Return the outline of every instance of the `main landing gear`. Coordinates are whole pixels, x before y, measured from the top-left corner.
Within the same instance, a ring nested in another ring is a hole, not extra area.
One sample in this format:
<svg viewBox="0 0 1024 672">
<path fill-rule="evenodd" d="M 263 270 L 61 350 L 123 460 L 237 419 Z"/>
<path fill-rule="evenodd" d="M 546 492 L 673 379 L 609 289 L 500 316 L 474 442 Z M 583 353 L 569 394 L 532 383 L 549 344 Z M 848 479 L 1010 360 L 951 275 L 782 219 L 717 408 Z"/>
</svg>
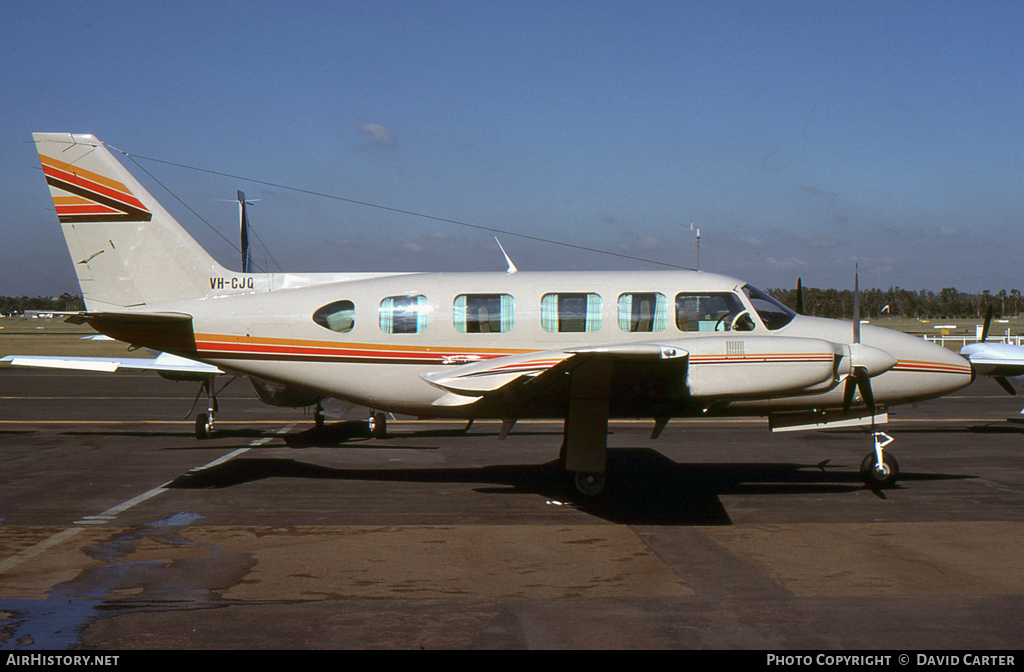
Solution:
<svg viewBox="0 0 1024 672">
<path fill-rule="evenodd" d="M 195 435 L 197 439 L 202 440 L 209 439 L 212 433 L 214 421 L 214 414 L 212 410 L 210 412 L 197 414 L 195 422 Z"/>
<path fill-rule="evenodd" d="M 573 472 L 573 484 L 579 493 L 589 497 L 595 497 L 599 495 L 603 492 L 607 482 L 606 473 L 586 472 Z"/>
<path fill-rule="evenodd" d="M 867 487 L 872 490 L 888 489 L 894 486 L 899 476 L 899 467 L 896 458 L 888 452 L 883 452 L 883 448 L 893 442 L 893 438 L 881 431 L 873 431 L 872 435 L 874 442 L 874 451 L 868 454 L 861 463 L 860 470 L 861 477 Z"/>
<path fill-rule="evenodd" d="M 372 437 L 376 439 L 383 439 L 387 437 L 387 419 L 385 413 L 381 412 L 372 412 L 372 413 L 367 422 L 368 429 Z"/>
<path fill-rule="evenodd" d="M 212 378 L 207 378 L 202 382 L 199 393 L 197 393 L 196 399 L 193 403 L 193 410 L 200 396 L 204 391 L 208 398 L 208 409 L 206 413 L 201 413 L 197 414 L 195 422 L 195 435 L 197 439 L 202 440 L 209 439 L 212 434 L 215 416 L 219 408 L 216 397 L 218 392 L 213 389 L 214 382 Z M 221 390 L 233 381 L 233 377 Z"/>
</svg>

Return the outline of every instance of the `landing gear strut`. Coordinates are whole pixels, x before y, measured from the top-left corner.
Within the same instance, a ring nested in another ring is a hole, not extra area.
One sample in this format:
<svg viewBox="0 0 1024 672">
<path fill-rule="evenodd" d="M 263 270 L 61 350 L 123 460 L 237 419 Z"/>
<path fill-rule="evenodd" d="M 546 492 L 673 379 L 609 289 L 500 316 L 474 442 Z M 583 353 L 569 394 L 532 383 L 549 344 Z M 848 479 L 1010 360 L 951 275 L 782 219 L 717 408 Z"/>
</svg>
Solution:
<svg viewBox="0 0 1024 672">
<path fill-rule="evenodd" d="M 570 403 L 564 425 L 561 455 L 563 466 L 568 473 L 577 492 L 586 497 L 597 497 L 604 491 L 607 483 L 607 445 L 610 387 L 610 380 L 614 365 L 612 361 L 595 358 L 585 360 L 572 371 L 570 379 Z"/>
<path fill-rule="evenodd" d="M 891 443 L 894 439 L 883 432 L 876 431 L 872 433 L 876 450 L 867 455 L 862 462 L 860 468 L 860 475 L 866 486 L 873 490 L 879 490 L 894 487 L 899 475 L 899 467 L 896 458 L 888 452 L 883 452 L 883 448 Z"/>
<path fill-rule="evenodd" d="M 202 440 L 211 438 L 215 418 L 215 414 L 219 409 L 216 397 L 217 392 L 213 391 L 213 379 L 209 378 L 203 381 L 199 391 L 193 404 L 193 409 L 199 397 L 205 390 L 208 400 L 208 409 L 206 413 L 201 413 L 197 414 L 195 422 L 195 435 L 197 439 Z"/>
<path fill-rule="evenodd" d="M 372 414 L 368 420 L 368 428 L 372 437 L 376 439 L 384 439 L 387 435 L 387 422 L 386 415 L 382 412 L 376 412 Z"/>
</svg>

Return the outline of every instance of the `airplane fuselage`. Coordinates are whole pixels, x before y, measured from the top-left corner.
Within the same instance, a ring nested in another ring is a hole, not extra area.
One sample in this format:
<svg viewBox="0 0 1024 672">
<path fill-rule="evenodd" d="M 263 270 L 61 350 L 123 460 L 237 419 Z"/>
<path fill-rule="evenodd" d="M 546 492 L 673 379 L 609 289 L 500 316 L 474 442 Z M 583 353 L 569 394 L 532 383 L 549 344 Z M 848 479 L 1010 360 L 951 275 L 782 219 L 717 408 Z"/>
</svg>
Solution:
<svg viewBox="0 0 1024 672">
<path fill-rule="evenodd" d="M 301 288 L 255 291 L 246 288 L 274 286 L 266 277 L 238 275 L 234 287 L 215 286 L 208 297 L 151 309 L 192 314 L 193 343 L 151 341 L 143 345 L 171 351 L 225 368 L 375 408 L 424 416 L 481 417 L 507 415 L 511 410 L 483 402 L 448 406 L 436 403 L 446 392 L 421 377 L 501 358 L 604 345 L 651 344 L 688 350 L 695 340 L 713 338 L 724 345 L 720 355 L 689 362 L 691 377 L 698 366 L 736 372 L 739 377 L 778 376 L 788 366 L 813 365 L 794 352 L 766 357 L 761 346 L 798 338 L 848 344 L 853 329 L 849 322 L 785 314 L 755 294 L 754 302 L 742 282 L 724 276 L 690 271 L 624 272 L 410 273 L 326 283 Z M 912 402 L 944 394 L 970 383 L 970 367 L 956 354 L 917 338 L 889 330 L 864 326 L 861 343 L 892 353 L 898 363 L 871 381 L 878 405 Z M 755 414 L 794 408 L 836 408 L 843 404 L 842 386 L 835 372 L 802 394 L 733 395 L 733 399 L 706 399 L 679 388 L 667 391 L 660 412 L 673 416 L 696 414 Z M 612 395 L 613 415 L 651 417 L 650 399 L 631 405 L 628 389 Z M 562 408 L 554 405 L 515 409 L 518 417 L 565 415 Z M 825 359 L 819 351 L 806 356 Z M 688 374 L 681 369 L 681 386 Z"/>
</svg>

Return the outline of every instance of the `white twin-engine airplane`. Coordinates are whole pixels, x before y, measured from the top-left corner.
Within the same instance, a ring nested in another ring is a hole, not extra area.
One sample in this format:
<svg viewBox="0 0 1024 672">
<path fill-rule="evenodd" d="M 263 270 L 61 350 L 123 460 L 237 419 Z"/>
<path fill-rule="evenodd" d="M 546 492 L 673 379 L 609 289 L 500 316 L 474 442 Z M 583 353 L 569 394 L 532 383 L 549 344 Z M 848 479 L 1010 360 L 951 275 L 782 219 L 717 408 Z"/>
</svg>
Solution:
<svg viewBox="0 0 1024 672">
<path fill-rule="evenodd" d="M 609 418 L 652 418 L 655 439 L 672 417 L 766 415 L 773 430 L 859 425 L 871 428 L 887 420 L 886 406 L 939 397 L 971 382 L 971 366 L 957 354 L 906 334 L 859 324 L 798 315 L 745 282 L 705 272 L 515 272 L 475 273 L 232 273 L 208 255 L 94 136 L 64 134 L 33 135 L 85 300 L 86 310 L 69 317 L 113 338 L 310 394 L 339 399 L 374 409 L 423 417 L 502 420 L 502 439 L 520 418 L 564 418 L 561 460 L 581 494 L 595 495 L 605 486 L 607 436 Z M 882 449 L 891 438 L 876 430 L 874 445 L 860 469 L 869 487 L 890 487 L 899 473 L 896 461 Z"/>
</svg>

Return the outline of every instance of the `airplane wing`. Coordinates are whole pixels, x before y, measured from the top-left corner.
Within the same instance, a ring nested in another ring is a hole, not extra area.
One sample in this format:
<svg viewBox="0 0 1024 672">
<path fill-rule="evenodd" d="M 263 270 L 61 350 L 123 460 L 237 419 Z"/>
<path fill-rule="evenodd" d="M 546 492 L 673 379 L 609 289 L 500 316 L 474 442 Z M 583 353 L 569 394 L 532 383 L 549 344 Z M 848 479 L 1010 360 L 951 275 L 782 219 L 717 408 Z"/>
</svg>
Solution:
<svg viewBox="0 0 1024 672">
<path fill-rule="evenodd" d="M 211 365 L 191 360 L 167 353 L 160 353 L 156 358 L 110 357 L 75 357 L 10 355 L 2 358 L 0 361 L 9 363 L 13 366 L 91 371 L 111 373 L 122 369 L 155 371 L 162 374 L 181 374 L 205 376 L 225 374 L 223 370 Z"/>
<path fill-rule="evenodd" d="M 552 350 L 498 358 L 422 375 L 426 381 L 448 393 L 434 402 L 435 406 L 462 406 L 498 395 L 524 399 L 543 389 L 546 397 L 550 395 L 550 385 L 566 384 L 572 379 L 587 380 L 587 386 L 607 387 L 609 396 L 623 398 L 638 395 L 671 403 L 687 398 L 723 400 L 769 398 L 783 394 L 818 391 L 835 385 L 837 358 L 845 355 L 844 346 L 818 339 L 731 335 L 666 341 L 661 343 L 640 343 Z"/>
</svg>

